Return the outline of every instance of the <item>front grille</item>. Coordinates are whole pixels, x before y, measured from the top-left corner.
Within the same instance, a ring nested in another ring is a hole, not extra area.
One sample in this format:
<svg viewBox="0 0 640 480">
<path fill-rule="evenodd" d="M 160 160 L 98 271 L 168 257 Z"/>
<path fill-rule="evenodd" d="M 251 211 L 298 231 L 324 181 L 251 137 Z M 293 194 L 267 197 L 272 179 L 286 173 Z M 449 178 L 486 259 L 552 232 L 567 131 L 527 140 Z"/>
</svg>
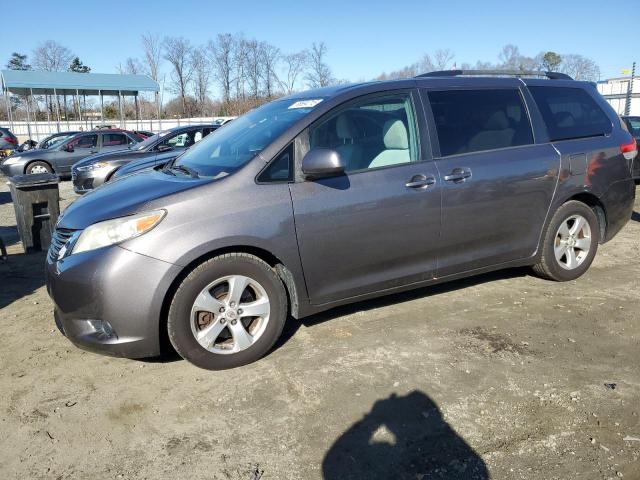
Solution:
<svg viewBox="0 0 640 480">
<path fill-rule="evenodd" d="M 58 255 L 60 251 L 63 247 L 70 239 L 75 231 L 71 229 L 57 228 L 54 231 L 48 253 L 49 261 L 54 262 L 58 260 Z"/>
</svg>

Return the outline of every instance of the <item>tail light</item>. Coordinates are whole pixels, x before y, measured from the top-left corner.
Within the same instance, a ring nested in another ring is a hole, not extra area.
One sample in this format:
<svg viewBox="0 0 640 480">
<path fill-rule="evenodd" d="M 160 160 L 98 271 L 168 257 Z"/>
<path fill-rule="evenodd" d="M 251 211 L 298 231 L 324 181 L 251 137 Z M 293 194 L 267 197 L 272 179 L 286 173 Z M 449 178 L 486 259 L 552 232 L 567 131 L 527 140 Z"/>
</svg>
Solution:
<svg viewBox="0 0 640 480">
<path fill-rule="evenodd" d="M 2 139 L 9 143 L 16 144 L 18 143 L 17 138 L 11 137 L 5 137 Z"/>
<path fill-rule="evenodd" d="M 631 142 L 624 144 L 620 145 L 620 150 L 623 155 L 625 159 L 630 160 L 634 159 L 638 152 L 637 148 L 637 144 L 635 138 L 632 138 Z"/>
</svg>

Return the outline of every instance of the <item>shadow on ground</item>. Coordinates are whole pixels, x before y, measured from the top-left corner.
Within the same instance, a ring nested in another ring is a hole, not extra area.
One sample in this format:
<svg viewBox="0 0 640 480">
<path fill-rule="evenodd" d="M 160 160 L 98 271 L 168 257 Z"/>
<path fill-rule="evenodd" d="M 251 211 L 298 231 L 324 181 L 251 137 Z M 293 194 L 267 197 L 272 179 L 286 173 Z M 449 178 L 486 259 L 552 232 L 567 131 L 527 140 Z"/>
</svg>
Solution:
<svg viewBox="0 0 640 480">
<path fill-rule="evenodd" d="M 0 262 L 0 309 L 5 307 L 25 296 L 31 294 L 44 285 L 45 281 L 44 269 L 46 252 L 36 252 L 27 254 L 10 254 L 6 262 Z"/>
<path fill-rule="evenodd" d="M 1 205 L 13 202 L 12 201 L 11 194 L 10 192 L 0 192 L 0 205 Z"/>
<path fill-rule="evenodd" d="M 376 402 L 368 413 L 339 437 L 327 452 L 322 465 L 324 480 L 375 479 L 418 479 L 423 478 L 484 480 L 489 478 L 487 467 L 479 455 L 454 430 L 443 418 L 438 406 L 422 391 L 413 391 L 404 396 L 393 394 L 387 398 Z"/>
<path fill-rule="evenodd" d="M 300 326 L 310 327 L 340 317 L 362 311 L 370 310 L 404 302 L 454 291 L 476 285 L 499 280 L 526 276 L 530 273 L 528 267 L 521 267 L 497 271 L 457 280 L 384 296 L 334 308 L 330 310 L 298 320 L 290 318 L 286 323 L 281 336 L 275 345 L 274 350 L 279 348 L 295 335 Z"/>
</svg>

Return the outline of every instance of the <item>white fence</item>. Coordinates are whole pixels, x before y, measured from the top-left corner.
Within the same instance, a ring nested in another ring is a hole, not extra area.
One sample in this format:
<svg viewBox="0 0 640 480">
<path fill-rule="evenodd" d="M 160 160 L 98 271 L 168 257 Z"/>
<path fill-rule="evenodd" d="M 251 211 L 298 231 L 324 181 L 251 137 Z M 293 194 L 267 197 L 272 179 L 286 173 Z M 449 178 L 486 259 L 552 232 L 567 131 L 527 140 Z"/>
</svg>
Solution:
<svg viewBox="0 0 640 480">
<path fill-rule="evenodd" d="M 196 124 L 212 123 L 218 120 L 228 119 L 236 117 L 200 117 L 198 118 L 174 119 L 165 119 L 127 120 L 122 123 L 117 119 L 105 119 L 103 122 L 98 119 L 89 119 L 81 121 L 62 121 L 58 124 L 56 121 L 48 122 L 33 122 L 19 121 L 15 122 L 11 125 L 7 122 L 0 123 L 0 127 L 6 127 L 11 128 L 13 133 L 17 136 L 21 143 L 29 138 L 38 141 L 54 133 L 68 131 L 84 131 L 91 130 L 99 125 L 110 125 L 116 128 L 122 128 L 130 130 L 144 130 L 156 133 L 162 130 L 178 126 Z"/>
</svg>

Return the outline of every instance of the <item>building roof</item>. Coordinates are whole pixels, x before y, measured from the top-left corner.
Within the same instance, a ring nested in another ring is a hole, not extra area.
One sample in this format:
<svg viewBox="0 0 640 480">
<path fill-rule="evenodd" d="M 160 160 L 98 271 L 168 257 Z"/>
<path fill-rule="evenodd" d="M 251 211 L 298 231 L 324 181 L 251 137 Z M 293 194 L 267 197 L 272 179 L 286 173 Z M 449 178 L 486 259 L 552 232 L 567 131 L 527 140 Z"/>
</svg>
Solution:
<svg viewBox="0 0 640 480">
<path fill-rule="evenodd" d="M 71 95 L 76 94 L 76 90 L 83 95 L 97 95 L 101 93 L 105 95 L 116 95 L 120 92 L 125 95 L 133 95 L 141 91 L 148 91 L 155 92 L 159 91 L 159 84 L 146 75 L 133 75 L 63 72 L 3 70 L 0 73 L 0 78 L 3 89 L 12 93 L 25 95 L 30 93 L 37 94 L 54 94 L 54 89 L 56 94 Z"/>
</svg>

